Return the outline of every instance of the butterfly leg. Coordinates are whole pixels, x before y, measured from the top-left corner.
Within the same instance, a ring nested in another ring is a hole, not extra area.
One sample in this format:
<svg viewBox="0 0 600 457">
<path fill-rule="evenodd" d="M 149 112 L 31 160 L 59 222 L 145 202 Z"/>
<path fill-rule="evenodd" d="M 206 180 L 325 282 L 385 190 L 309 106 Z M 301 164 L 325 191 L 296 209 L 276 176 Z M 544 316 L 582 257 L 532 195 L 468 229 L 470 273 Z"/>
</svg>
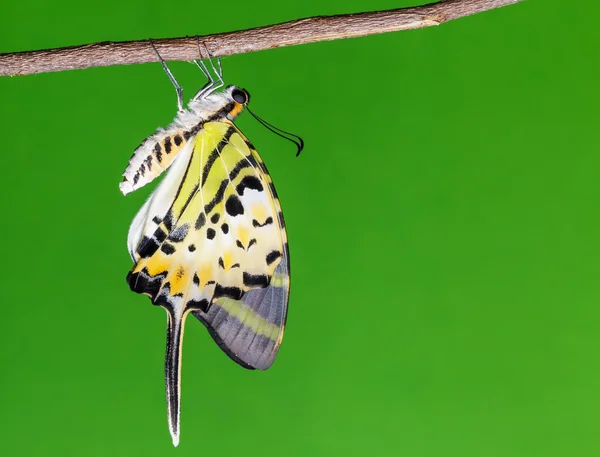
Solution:
<svg viewBox="0 0 600 457">
<path fill-rule="evenodd" d="M 178 111 L 181 112 L 183 111 L 183 90 L 170 70 L 164 60 L 160 55 L 156 47 L 150 38 L 150 43 L 158 57 L 159 60 L 162 66 L 164 71 L 165 71 L 176 90 L 177 96 Z"/>
<path fill-rule="evenodd" d="M 193 99 L 194 101 L 207 96 L 224 85 L 222 67 L 221 62 L 219 57 L 217 57 L 217 67 L 213 64 L 212 58 L 205 43 L 203 41 L 202 44 L 206 57 L 209 61 L 212 71 L 211 72 L 202 58 L 202 50 L 201 52 L 199 37 L 196 37 L 197 39 L 199 59 L 194 60 L 194 62 L 200 69 L 207 78 L 209 82 L 203 86 Z M 215 79 L 213 74 L 217 76 Z"/>
</svg>

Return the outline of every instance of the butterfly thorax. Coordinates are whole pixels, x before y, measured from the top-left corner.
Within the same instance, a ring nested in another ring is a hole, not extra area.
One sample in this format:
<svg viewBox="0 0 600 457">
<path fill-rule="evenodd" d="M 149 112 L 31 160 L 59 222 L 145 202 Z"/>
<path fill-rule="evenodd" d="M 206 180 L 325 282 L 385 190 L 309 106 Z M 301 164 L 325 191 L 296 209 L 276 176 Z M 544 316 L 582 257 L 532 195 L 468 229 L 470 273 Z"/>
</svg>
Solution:
<svg viewBox="0 0 600 457">
<path fill-rule="evenodd" d="M 243 111 L 244 105 L 238 95 L 246 92 L 234 86 L 228 86 L 224 91 L 208 95 L 197 100 L 192 100 L 188 105 L 188 109 L 179 113 L 171 124 L 165 129 L 159 128 L 156 133 L 146 138 L 134 152 L 128 166 L 123 174 L 123 180 L 120 184 L 120 188 L 123 194 L 127 194 L 139 188 L 152 181 L 171 165 L 175 157 L 198 133 L 206 122 L 227 120 L 232 121 Z"/>
<path fill-rule="evenodd" d="M 218 93 L 214 93 L 198 100 L 192 100 L 188 105 L 189 111 L 194 114 L 200 119 L 204 121 L 218 120 L 226 118 L 232 122 L 242 111 L 245 105 L 236 101 L 231 94 L 241 90 L 235 86 L 229 86 L 225 91 Z"/>
</svg>

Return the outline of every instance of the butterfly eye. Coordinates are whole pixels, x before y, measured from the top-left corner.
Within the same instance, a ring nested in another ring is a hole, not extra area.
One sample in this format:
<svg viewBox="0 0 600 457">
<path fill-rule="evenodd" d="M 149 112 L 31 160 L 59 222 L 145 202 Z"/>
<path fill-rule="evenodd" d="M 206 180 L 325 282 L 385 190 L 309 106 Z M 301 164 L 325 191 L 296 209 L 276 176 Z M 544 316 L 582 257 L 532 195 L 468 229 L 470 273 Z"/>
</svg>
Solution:
<svg viewBox="0 0 600 457">
<path fill-rule="evenodd" d="M 244 90 L 238 89 L 237 88 L 232 91 L 232 97 L 234 101 L 241 104 L 245 104 L 247 103 L 249 98 L 249 94 Z"/>
</svg>

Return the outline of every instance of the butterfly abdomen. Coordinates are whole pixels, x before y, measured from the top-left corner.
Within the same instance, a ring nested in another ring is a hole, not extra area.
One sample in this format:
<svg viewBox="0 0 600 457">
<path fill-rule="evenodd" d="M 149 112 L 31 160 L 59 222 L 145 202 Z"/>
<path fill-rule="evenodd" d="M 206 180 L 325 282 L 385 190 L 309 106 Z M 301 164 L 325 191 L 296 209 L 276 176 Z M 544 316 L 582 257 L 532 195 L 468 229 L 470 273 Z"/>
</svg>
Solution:
<svg viewBox="0 0 600 457">
<path fill-rule="evenodd" d="M 123 194 L 127 194 L 139 188 L 152 181 L 171 165 L 174 159 L 181 150 L 189 141 L 193 137 L 197 134 L 201 127 L 201 122 L 198 122 L 189 128 L 170 128 L 166 130 L 160 129 L 153 135 L 144 140 L 134 152 L 131 158 L 128 166 L 123 174 L 123 180 L 120 184 L 120 188 Z"/>
</svg>

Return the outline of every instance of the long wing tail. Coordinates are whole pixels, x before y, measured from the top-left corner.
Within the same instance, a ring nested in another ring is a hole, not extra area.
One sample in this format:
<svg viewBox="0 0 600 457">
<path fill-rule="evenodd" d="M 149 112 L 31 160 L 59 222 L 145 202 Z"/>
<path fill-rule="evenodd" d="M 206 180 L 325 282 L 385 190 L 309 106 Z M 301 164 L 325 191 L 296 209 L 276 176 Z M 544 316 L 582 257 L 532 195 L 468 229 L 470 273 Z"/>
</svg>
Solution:
<svg viewBox="0 0 600 457">
<path fill-rule="evenodd" d="M 165 308 L 168 316 L 165 368 L 166 395 L 167 399 L 169 429 L 171 434 L 174 446 L 178 446 L 179 442 L 180 426 L 180 392 L 181 384 L 180 380 L 181 368 L 181 354 L 185 319 L 187 314 L 180 315 L 172 309 Z"/>
</svg>

